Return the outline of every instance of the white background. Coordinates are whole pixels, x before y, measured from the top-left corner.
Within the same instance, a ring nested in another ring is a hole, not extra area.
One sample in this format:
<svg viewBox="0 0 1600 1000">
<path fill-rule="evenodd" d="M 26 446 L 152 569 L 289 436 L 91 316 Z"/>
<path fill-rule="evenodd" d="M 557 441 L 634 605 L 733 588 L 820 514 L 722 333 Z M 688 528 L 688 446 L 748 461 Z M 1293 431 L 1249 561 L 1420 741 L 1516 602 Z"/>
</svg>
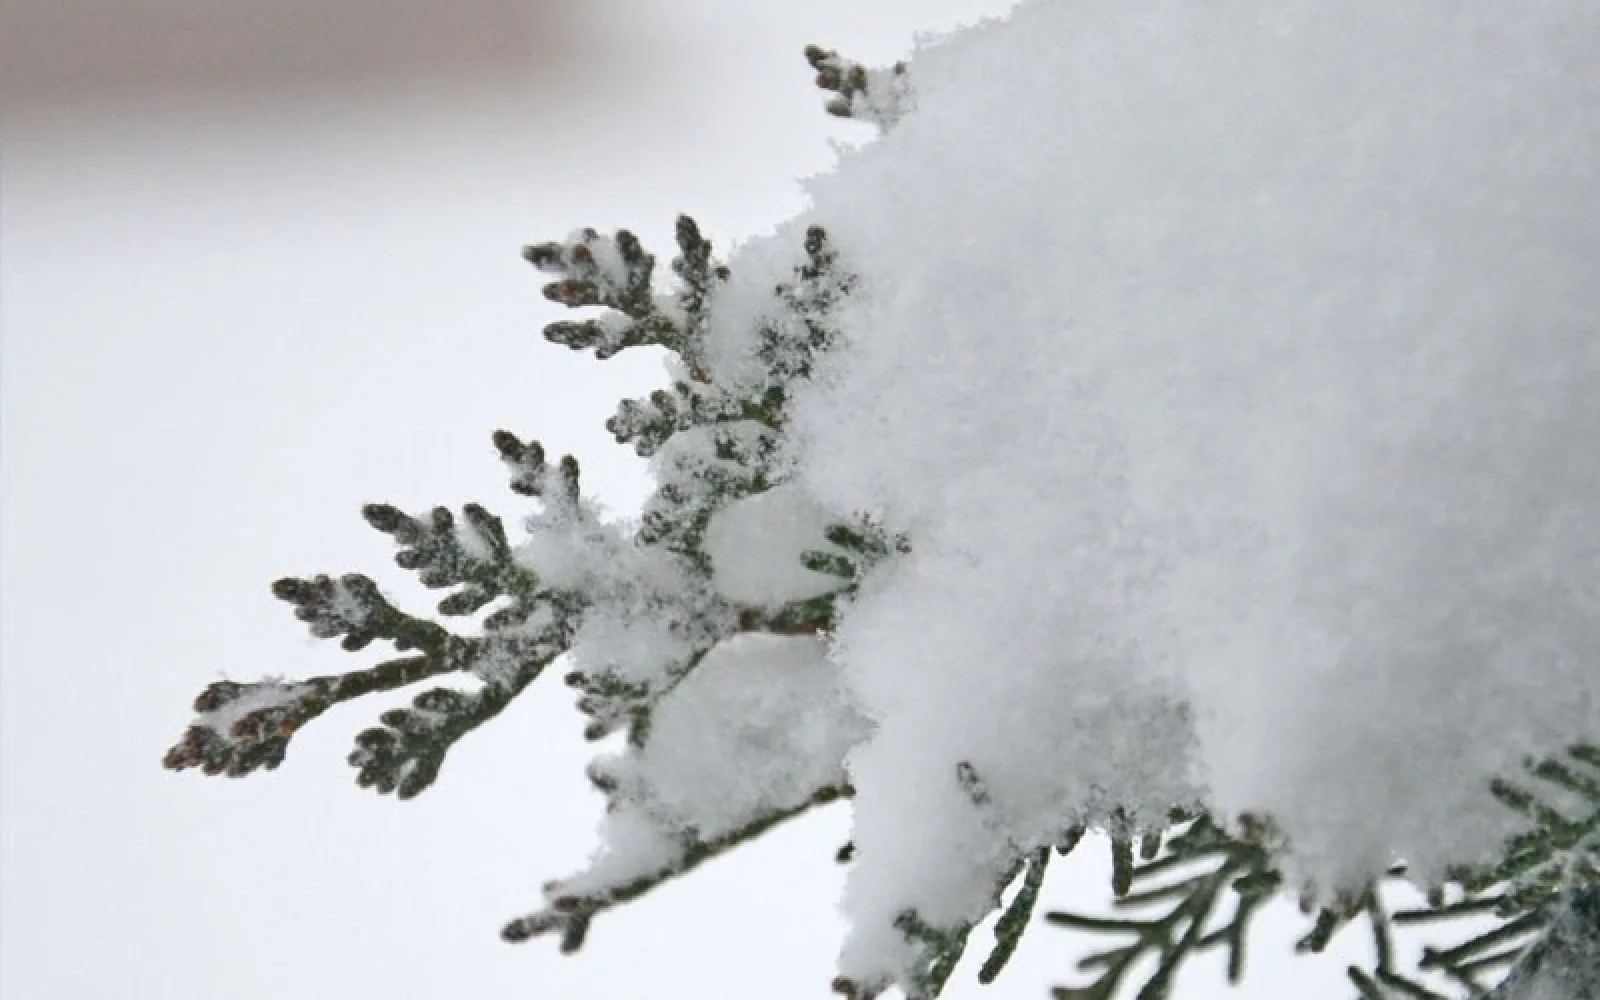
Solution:
<svg viewBox="0 0 1600 1000">
<path fill-rule="evenodd" d="M 370 699 L 330 713 L 297 738 L 280 770 L 237 782 L 162 771 L 159 758 L 186 725 L 190 700 L 212 679 L 328 673 L 368 663 L 311 640 L 266 587 L 277 576 L 363 570 L 421 611 L 418 590 L 391 566 L 389 542 L 358 519 L 362 502 L 388 501 L 410 510 L 477 499 L 513 520 L 518 510 L 488 436 L 502 426 L 583 458 L 588 489 L 624 512 L 645 493 L 644 469 L 601 428 L 619 396 L 647 390 L 659 369 L 652 357 L 593 361 L 542 342 L 537 330 L 557 316 L 517 249 L 584 225 L 633 228 L 666 266 L 674 214 L 691 211 L 718 245 L 763 232 L 803 204 L 794 179 L 828 168 L 830 138 L 856 140 L 864 127 L 828 119 L 799 50 L 817 41 L 873 63 L 907 52 L 914 33 L 1005 10 L 1002 0 L 815 0 L 782 8 L 731 0 L 655 4 L 618 0 L 582 5 L 583 52 L 556 78 L 487 77 L 333 92 L 285 87 L 268 96 L 115 102 L 7 114 L 0 163 L 0 430 L 3 434 L 0 756 L 0 997 L 63 998 L 638 998 L 824 997 L 841 928 L 833 907 L 843 873 L 830 859 L 849 827 L 840 809 L 782 830 L 598 921 L 582 954 L 563 959 L 546 940 L 512 948 L 496 938 L 500 921 L 537 907 L 540 881 L 572 870 L 589 850 L 599 803 L 581 776 L 586 748 L 568 689 L 547 677 L 497 720 L 453 749 L 436 787 L 405 805 L 356 789 L 343 755 L 387 704 Z M 1190 975 L 1182 996 L 1350 996 L 1337 964 L 1291 959 L 1286 943 L 1302 926 L 1279 915 L 1260 929 L 1248 990 L 1227 991 L 1213 962 Z M 1079 940 L 1038 926 L 1000 985 L 980 989 L 964 968 L 950 996 L 1039 997 L 1068 976 Z M 1096 907 L 1108 890 L 1099 857 L 1052 880 L 1051 902 Z"/>
</svg>

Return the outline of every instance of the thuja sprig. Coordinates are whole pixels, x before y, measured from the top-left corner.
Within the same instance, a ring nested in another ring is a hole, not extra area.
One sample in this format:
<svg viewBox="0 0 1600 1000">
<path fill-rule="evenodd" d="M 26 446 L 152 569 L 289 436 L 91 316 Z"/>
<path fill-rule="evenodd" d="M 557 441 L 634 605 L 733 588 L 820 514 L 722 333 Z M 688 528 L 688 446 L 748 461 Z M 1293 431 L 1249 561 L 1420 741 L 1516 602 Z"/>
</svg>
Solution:
<svg viewBox="0 0 1600 1000">
<path fill-rule="evenodd" d="M 812 44 L 805 49 L 805 57 L 816 72 L 815 84 L 821 89 L 836 95 L 825 104 L 827 112 L 837 117 L 865 121 L 886 129 L 891 127 L 911 108 L 911 93 L 906 63 L 898 62 L 888 69 L 875 69 L 845 58 L 833 51 Z"/>
<path fill-rule="evenodd" d="M 782 481 L 773 466 L 786 420 L 789 382 L 810 376 L 814 357 L 835 341 L 826 315 L 852 285 L 820 227 L 805 233 L 805 260 L 773 291 L 777 307 L 758 323 L 759 358 L 768 368 L 766 384 L 735 388 L 715 380 L 705 351 L 714 301 L 730 275 L 693 219 L 681 215 L 674 228 L 678 252 L 670 265 L 678 287 L 666 294 L 653 287 L 655 260 L 626 229 L 605 237 L 592 228 L 524 249 L 524 257 L 550 279 L 542 288 L 548 300 L 595 314 L 546 325 L 546 340 L 604 358 L 638 345 L 662 348 L 672 355 L 673 383 L 642 400 L 624 401 L 607 426 L 619 441 L 657 459 L 658 485 L 632 535 L 604 523 L 581 495 L 579 465 L 570 455 L 551 463 L 541 445 L 502 429 L 492 439 L 516 493 L 541 501 L 529 535 L 622 563 L 563 577 L 563 588 L 547 587 L 532 564 L 540 544 L 514 548 L 502 521 L 477 504 L 411 514 L 385 503 L 364 507 L 366 521 L 395 540 L 397 563 L 443 594 L 437 612 L 450 618 L 482 615 L 480 635 L 466 636 L 395 607 L 369 578 L 358 574 L 282 579 L 273 588 L 318 638 L 336 638 L 352 652 L 384 639 L 402 655 L 363 670 L 301 681 L 217 682 L 196 699 L 197 719 L 167 757 L 167 766 L 238 775 L 279 765 L 294 732 L 336 703 L 453 673 L 471 674 L 460 687 L 433 687 L 381 716 L 380 725 L 361 732 L 349 760 L 361 785 L 408 799 L 432 785 L 453 743 L 498 714 L 571 645 L 582 623 L 605 602 L 644 609 L 680 640 L 663 675 L 637 685 L 601 667 L 569 674 L 596 736 L 627 724 L 630 753 L 648 741 L 650 709 L 719 641 L 741 630 L 813 636 L 832 627 L 837 592 L 771 609 L 736 607 L 714 594 L 703 539 L 710 518 L 725 505 Z M 509 940 L 559 930 L 564 949 L 578 948 L 595 913 L 633 898 L 815 805 L 849 793 L 848 787 L 818 789 L 806 805 L 759 816 L 740 830 L 713 835 L 686 830 L 674 861 L 620 885 L 553 895 L 549 909 L 506 927 Z M 843 528 L 852 579 L 891 550 L 873 533 Z M 887 90 L 840 63 L 836 91 L 874 114 Z M 666 579 L 685 593 L 656 593 L 648 581 L 626 579 L 634 556 L 651 580 Z"/>
<path fill-rule="evenodd" d="M 1488 792 L 1529 821 L 1529 828 L 1507 840 L 1500 858 L 1487 866 L 1453 869 L 1444 883 L 1429 890 L 1427 906 L 1387 912 L 1383 888 L 1406 877 L 1405 865 L 1396 865 L 1362 890 L 1340 893 L 1320 909 L 1296 949 L 1321 953 L 1341 930 L 1361 917 L 1371 931 L 1375 961 L 1370 967 L 1351 966 L 1347 973 L 1361 1000 L 1429 1000 L 1513 996 L 1494 984 L 1532 976 L 1527 967 L 1568 946 L 1577 905 L 1600 891 L 1600 747 L 1580 742 L 1561 755 L 1525 761 L 1526 783 L 1497 778 Z M 1286 845 L 1268 822 L 1245 816 L 1235 837 L 1201 813 L 1187 830 L 1170 839 L 1162 856 L 1143 849 L 1135 862 L 1130 840 L 1113 836 L 1113 885 L 1119 909 L 1167 906 L 1158 917 L 1102 918 L 1062 912 L 1047 914 L 1047 922 L 1093 932 L 1132 935 L 1131 943 L 1087 956 L 1079 967 L 1100 974 L 1087 986 L 1057 988 L 1054 995 L 1065 1000 L 1112 1000 L 1135 962 L 1151 954 L 1158 960 L 1155 974 L 1133 995 L 1143 1000 L 1167 997 L 1175 970 L 1193 953 L 1220 946 L 1226 948 L 1230 981 L 1242 976 L 1249 920 L 1262 903 L 1278 893 L 1283 880 L 1272 859 Z M 1464 919 L 1493 919 L 1493 925 L 1451 946 L 1424 946 L 1417 971 L 1442 976 L 1459 994 L 1447 993 L 1395 966 L 1394 928 Z M 1236 898 L 1234 911 L 1220 926 L 1210 927 L 1228 888 Z M 1201 868 L 1171 882 L 1156 877 L 1195 865 Z M 1599 907 L 1592 929 L 1600 932 Z"/>
<path fill-rule="evenodd" d="M 1572 901 L 1587 892 L 1600 892 L 1600 746 L 1579 742 L 1560 755 L 1524 761 L 1525 783 L 1497 778 L 1489 788 L 1496 799 L 1528 821 L 1528 827 L 1507 840 L 1500 858 L 1490 865 L 1455 870 L 1445 884 L 1430 890 L 1426 906 L 1400 910 L 1383 922 L 1401 926 L 1440 925 L 1464 918 L 1491 919 L 1493 925 L 1450 946 L 1425 946 L 1417 971 L 1438 974 L 1469 997 L 1486 996 L 1496 982 L 1549 951 L 1544 938 Z M 1418 1000 L 1453 1000 L 1449 996 L 1394 967 L 1391 950 L 1379 949 L 1373 968 L 1350 967 L 1349 976 L 1364 1000 L 1389 1000 L 1385 990 Z"/>
<path fill-rule="evenodd" d="M 420 582 L 431 589 L 460 587 L 438 603 L 438 613 L 449 616 L 472 614 L 499 597 L 511 597 L 526 601 L 537 591 L 538 577 L 515 561 L 502 521 L 477 504 L 463 506 L 463 519 L 459 523 L 447 508 L 435 507 L 425 519 L 415 518 L 387 504 L 370 504 L 363 508 L 363 516 L 374 528 L 392 536 L 399 548 L 394 560 L 401 568 L 417 572 Z"/>
<path fill-rule="evenodd" d="M 526 246 L 522 255 L 537 269 L 558 279 L 543 286 L 545 298 L 571 308 L 599 306 L 610 310 L 590 319 L 556 322 L 545 326 L 544 335 L 549 341 L 577 350 L 593 350 L 597 358 L 606 359 L 629 347 L 660 346 L 680 355 L 688 363 L 698 368 L 704 333 L 709 321 L 709 303 L 715 286 L 729 276 L 726 268 L 713 261 L 711 247 L 692 218 L 682 214 L 674 227 L 680 253 L 671 264 L 682 285 L 674 296 L 657 296 L 652 285 L 655 257 L 645 252 L 632 232 L 620 230 L 608 238 L 591 229 L 581 230 L 565 241 Z"/>
<path fill-rule="evenodd" d="M 291 737 L 303 726 L 335 704 L 378 691 L 396 689 L 456 668 L 445 646 L 434 652 L 392 659 L 365 670 L 286 683 L 272 680 L 249 683 L 222 680 L 209 685 L 194 701 L 196 717 L 177 744 L 168 750 L 162 764 L 173 771 L 197 767 L 207 774 L 240 777 L 258 770 L 273 770 L 282 763 Z"/>
<path fill-rule="evenodd" d="M 448 751 L 459 739 L 500 713 L 550 663 L 550 659 L 525 661 L 511 676 L 500 682 L 485 684 L 473 692 L 465 692 L 448 688 L 435 688 L 416 695 L 410 707 L 390 710 L 380 717 L 381 726 L 362 731 L 347 761 L 357 769 L 357 783 L 383 794 L 394 792 L 401 800 L 412 798 L 433 784 Z"/>
<path fill-rule="evenodd" d="M 1049 861 L 1054 853 L 1069 854 L 1081 836 L 1081 831 L 1067 835 L 1056 847 L 1046 845 L 1024 852 L 1012 845 L 1012 856 L 997 874 L 993 885 L 991 910 L 1001 908 L 1006 889 L 1016 883 L 1019 887 L 994 927 L 995 944 L 978 972 L 978 980 L 986 985 L 996 978 L 1013 955 L 1031 919 Z M 941 995 L 968 946 L 975 921 L 965 921 L 935 926 L 913 908 L 898 913 L 893 925 L 917 950 L 906 986 L 908 1000 L 933 1000 Z M 970 761 L 960 760 L 954 770 L 956 784 L 975 810 L 983 813 L 993 808 L 993 796 L 983 777 Z M 841 976 L 833 981 L 833 991 L 848 1000 L 877 1000 L 891 984 L 887 979 L 866 982 Z M 854 844 L 846 844 L 835 857 L 840 863 L 854 859 Z M 983 821 L 992 824 L 992 815 Z"/>
<path fill-rule="evenodd" d="M 1132 936 L 1128 943 L 1090 954 L 1079 962 L 1079 968 L 1096 976 L 1084 987 L 1057 987 L 1052 994 L 1059 1000 L 1111 1000 L 1133 967 L 1148 956 L 1155 958 L 1156 968 L 1136 995 L 1141 1000 L 1160 1000 L 1169 994 L 1177 968 L 1193 953 L 1222 946 L 1227 952 L 1230 979 L 1236 981 L 1242 975 L 1245 931 L 1258 906 L 1276 892 L 1280 879 L 1270 865 L 1270 854 L 1263 829 L 1235 839 L 1204 814 L 1192 817 L 1175 812 L 1174 822 L 1187 822 L 1186 828 L 1166 839 L 1164 855 L 1158 846 L 1135 859 L 1130 838 L 1112 838 L 1118 910 L 1165 907 L 1158 915 L 1102 918 L 1062 911 L 1046 913 L 1046 922 L 1079 930 Z M 1230 895 L 1236 901 L 1232 914 L 1220 927 L 1209 927 L 1220 906 Z"/>
<path fill-rule="evenodd" d="M 1049 846 L 1034 851 L 1027 859 L 1021 885 L 994 928 L 995 945 L 980 969 L 978 979 L 981 984 L 991 984 L 1003 970 L 1014 953 L 1032 918 L 1047 868 L 1053 853 Z"/>
</svg>

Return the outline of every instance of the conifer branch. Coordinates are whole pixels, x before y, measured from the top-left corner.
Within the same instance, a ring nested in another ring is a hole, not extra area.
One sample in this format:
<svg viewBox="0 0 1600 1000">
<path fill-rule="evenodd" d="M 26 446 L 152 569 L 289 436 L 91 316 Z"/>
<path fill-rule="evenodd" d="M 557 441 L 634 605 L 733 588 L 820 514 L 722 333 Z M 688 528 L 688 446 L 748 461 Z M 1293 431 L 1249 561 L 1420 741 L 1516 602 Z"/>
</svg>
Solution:
<svg viewBox="0 0 1600 1000">
<path fill-rule="evenodd" d="M 559 882 L 545 887 L 549 905 L 542 910 L 508 922 L 500 933 L 505 941 L 517 943 L 553 933 L 559 934 L 562 953 L 570 953 L 582 947 L 593 919 L 599 913 L 638 898 L 666 882 L 688 873 L 704 863 L 818 806 L 848 797 L 854 792 L 848 785 L 820 787 L 807 801 L 796 807 L 771 811 L 728 833 L 703 839 L 690 831 L 683 836 L 678 855 L 671 863 L 618 884 L 580 893 L 564 893 Z"/>
<path fill-rule="evenodd" d="M 357 769 L 357 785 L 376 789 L 381 794 L 395 792 L 401 800 L 412 798 L 433 784 L 447 752 L 456 741 L 499 714 L 552 660 L 547 659 L 524 662 L 503 682 L 486 683 L 476 691 L 466 692 L 448 688 L 434 688 L 415 696 L 411 707 L 391 710 L 380 716 L 382 726 L 365 730 L 356 737 L 356 747 L 348 757 L 349 764 Z"/>
<path fill-rule="evenodd" d="M 438 610 L 441 615 L 470 615 L 499 597 L 511 597 L 524 603 L 532 599 L 539 586 L 536 575 L 515 561 L 502 521 L 477 504 L 466 504 L 463 509 L 463 519 L 459 524 L 447 508 L 435 507 L 426 520 L 414 518 L 387 504 L 369 504 L 363 508 L 363 516 L 374 528 L 392 536 L 399 548 L 394 560 L 401 568 L 416 571 L 421 582 L 431 589 L 455 587 L 461 588 L 439 602 Z"/>
<path fill-rule="evenodd" d="M 389 690 L 463 667 L 467 663 L 465 642 L 434 623 L 410 616 L 386 601 L 371 578 L 352 573 L 337 580 L 324 575 L 308 579 L 285 578 L 274 583 L 273 594 L 295 606 L 295 614 L 317 638 L 341 638 L 345 650 L 358 651 L 378 639 L 388 640 L 401 652 L 420 650 L 420 654 L 388 660 L 368 669 L 288 683 L 275 680 L 247 683 L 224 680 L 209 685 L 193 702 L 197 718 L 164 757 L 164 766 L 175 771 L 198 767 L 208 774 L 239 777 L 257 770 L 274 770 L 283 761 L 290 738 L 303 726 L 335 704 L 381 690 Z"/>
<path fill-rule="evenodd" d="M 1022 884 L 1012 901 L 995 926 L 995 946 L 978 973 L 979 983 L 991 984 L 1008 963 L 1026 930 L 1034 909 L 1052 853 L 1051 847 L 1037 849 L 1029 856 Z"/>
<path fill-rule="evenodd" d="M 912 99 L 907 66 L 904 62 L 898 62 L 888 69 L 872 69 L 840 56 L 833 51 L 812 44 L 805 49 L 805 57 L 816 73 L 815 83 L 818 88 L 836 95 L 825 105 L 827 112 L 837 117 L 865 121 L 887 130 L 912 108 Z"/>
<path fill-rule="evenodd" d="M 1320 952 L 1354 919 L 1364 915 L 1373 933 L 1375 964 L 1370 970 L 1352 966 L 1347 973 L 1362 1000 L 1455 1000 L 1419 979 L 1395 968 L 1392 926 L 1495 915 L 1497 925 L 1451 947 L 1425 947 L 1418 971 L 1439 973 L 1470 997 L 1512 1000 L 1514 995 L 1493 990 L 1495 982 L 1515 976 L 1546 939 L 1553 920 L 1600 885 L 1600 756 L 1588 743 L 1571 746 L 1564 756 L 1527 761 L 1524 770 L 1536 782 L 1526 786 L 1503 780 L 1493 782 L 1492 795 L 1530 821 L 1531 828 L 1509 839 L 1500 861 L 1481 869 L 1459 869 L 1451 877 L 1456 899 L 1442 885 L 1431 890 L 1427 907 L 1388 913 L 1383 905 L 1382 880 L 1354 893 L 1342 893 L 1318 911 L 1312 926 L 1296 945 L 1298 951 Z M 1133 934 L 1134 942 L 1087 956 L 1079 966 L 1100 976 L 1086 987 L 1057 988 L 1055 996 L 1072 1000 L 1113 1000 L 1128 970 L 1147 954 L 1158 955 L 1157 973 L 1135 994 L 1142 1000 L 1156 1000 L 1169 988 L 1162 970 L 1174 970 L 1193 952 L 1225 946 L 1230 981 L 1237 982 L 1243 971 L 1248 925 L 1260 905 L 1280 891 L 1283 877 L 1271 861 L 1283 845 L 1269 823 L 1245 816 L 1240 836 L 1229 835 L 1202 813 L 1188 829 L 1169 840 L 1164 853 L 1154 851 L 1147 836 L 1134 863 L 1130 839 L 1113 836 L 1114 868 L 1128 871 L 1123 878 L 1113 877 L 1119 909 L 1172 905 L 1162 917 L 1106 918 L 1059 912 L 1046 915 L 1047 922 L 1091 932 Z M 1230 920 L 1193 938 L 1189 931 L 1210 921 L 1226 885 L 1237 898 Z M 1194 863 L 1206 863 L 1211 870 L 1169 883 L 1155 879 L 1164 872 Z M 1585 815 L 1577 819 L 1538 790 L 1541 782 L 1568 803 L 1585 801 Z M 1405 877 L 1403 864 L 1385 873 L 1389 881 Z"/>
<path fill-rule="evenodd" d="M 205 773 L 239 776 L 280 765 L 294 733 L 335 704 L 378 691 L 391 690 L 448 672 L 469 671 L 485 681 L 485 687 L 471 696 L 442 688 L 420 695 L 413 707 L 385 714 L 385 727 L 364 731 L 350 759 L 361 785 L 412 797 L 433 782 L 446 750 L 457 739 L 498 712 L 547 662 L 566 648 L 571 598 L 539 591 L 537 576 L 515 561 L 501 521 L 476 504 L 465 506 L 460 524 L 446 508 L 435 508 L 426 519 L 414 518 L 387 504 L 364 506 L 364 519 L 398 543 L 396 562 L 432 589 L 458 588 L 438 603 L 441 615 L 470 615 L 499 597 L 513 602 L 487 617 L 485 638 L 463 638 L 431 621 L 408 614 L 389 602 L 372 579 L 361 574 L 279 579 L 271 589 L 318 638 L 340 638 L 343 649 L 358 652 L 377 640 L 387 640 L 400 652 L 419 652 L 358 671 L 295 682 L 214 682 L 195 700 L 196 719 L 163 759 L 169 769 L 201 768 Z M 576 489 L 576 469 L 568 476 Z"/>
<path fill-rule="evenodd" d="M 1203 813 L 1189 821 L 1187 828 L 1167 839 L 1163 856 L 1145 857 L 1152 852 L 1143 849 L 1135 860 L 1131 836 L 1114 837 L 1113 857 L 1125 874 L 1114 880 L 1119 910 L 1171 904 L 1161 916 L 1103 918 L 1062 911 L 1046 913 L 1047 923 L 1095 932 L 1133 934 L 1133 942 L 1088 955 L 1078 963 L 1081 970 L 1099 970 L 1096 978 L 1084 987 L 1057 987 L 1052 995 L 1061 1000 L 1112 1000 L 1127 975 L 1146 955 L 1156 958 L 1156 969 L 1137 994 L 1140 1000 L 1158 1000 L 1167 996 L 1178 967 L 1193 953 L 1221 946 L 1228 952 L 1230 981 L 1242 976 L 1243 946 L 1248 926 L 1260 903 L 1275 892 L 1280 881 L 1270 867 L 1266 828 L 1247 823 L 1245 838 L 1233 838 Z M 1231 916 L 1218 928 L 1207 930 L 1227 893 L 1237 898 Z M 1171 882 L 1160 881 L 1169 871 L 1199 864 L 1205 868 Z"/>
<path fill-rule="evenodd" d="M 1600 766 L 1594 744 L 1580 743 L 1568 748 L 1564 755 L 1525 761 L 1524 770 L 1533 781 L 1526 785 L 1496 779 L 1489 789 L 1496 799 L 1529 821 L 1530 828 L 1508 839 L 1501 858 L 1493 865 L 1456 871 L 1451 880 L 1456 898 L 1447 898 L 1445 885 L 1433 888 L 1426 907 L 1398 911 L 1383 922 L 1404 925 L 1442 923 L 1464 917 L 1495 916 L 1497 924 L 1451 947 L 1425 947 L 1418 971 L 1439 973 L 1470 997 L 1515 996 L 1494 983 L 1528 976 L 1527 965 L 1553 945 L 1544 944 L 1557 918 L 1586 893 L 1600 892 Z M 1412 996 L 1449 998 L 1393 968 L 1392 954 L 1380 949 L 1373 972 L 1352 968 L 1349 975 L 1366 996 L 1364 983 L 1379 982 Z M 1573 817 L 1566 812 L 1580 802 L 1585 815 Z"/>
</svg>

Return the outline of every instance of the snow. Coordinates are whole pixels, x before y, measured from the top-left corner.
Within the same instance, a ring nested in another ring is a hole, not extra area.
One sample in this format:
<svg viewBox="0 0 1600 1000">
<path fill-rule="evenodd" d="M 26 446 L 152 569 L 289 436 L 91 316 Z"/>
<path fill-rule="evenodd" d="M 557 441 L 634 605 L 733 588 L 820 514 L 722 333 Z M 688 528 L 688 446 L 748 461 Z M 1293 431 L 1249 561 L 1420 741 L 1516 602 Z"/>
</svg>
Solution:
<svg viewBox="0 0 1600 1000">
<path fill-rule="evenodd" d="M 512 448 L 512 469 L 542 500 L 513 556 L 536 576 L 545 608 L 521 624 L 488 625 L 479 678 L 506 685 L 565 651 L 591 739 L 627 734 L 589 773 L 608 799 L 597 852 L 586 870 L 546 887 L 550 910 L 528 928 L 591 914 L 848 785 L 856 794 L 839 972 L 866 991 L 916 988 L 928 958 L 908 926 L 957 931 L 989 915 L 1016 860 L 1076 827 L 1159 827 L 1174 806 L 1202 805 L 1224 825 L 1264 814 L 1288 842 L 1287 886 L 1355 890 L 1401 859 L 1420 883 L 1493 856 L 1521 819 L 1487 792 L 1524 760 L 1600 734 L 1600 88 L 1600 6 L 1563 0 L 1507 5 L 1481 0 L 1030 0 L 1009 17 L 922 42 L 904 70 L 864 70 L 822 53 L 818 70 L 853 81 L 837 106 L 882 132 L 807 184 L 811 207 L 769 237 L 738 246 L 711 288 L 709 328 L 681 298 L 643 290 L 633 242 L 587 230 L 528 251 L 562 301 L 611 303 L 593 347 L 604 357 L 629 343 L 644 300 L 685 328 L 669 391 L 623 404 L 610 427 L 649 461 L 658 486 L 636 521 L 611 520 L 578 490 L 576 468 Z M 293 701 L 303 686 L 268 683 L 199 720 L 226 733 L 245 713 Z M 343 580 L 313 634 L 340 635 L 372 611 Z M 833 619 L 759 614 L 832 593 Z M 846 556 L 859 578 L 805 568 L 808 551 Z M 827 543 L 831 525 L 865 527 L 850 553 Z M 469 553 L 487 557 L 489 541 L 463 522 L 455 536 Z"/>
<path fill-rule="evenodd" d="M 672 627 L 674 623 L 641 602 L 611 601 L 598 604 L 585 613 L 573 641 L 572 669 L 591 675 L 611 674 L 627 682 L 653 684 L 665 679 L 671 667 L 689 659 L 695 651 L 694 644 Z"/>
<path fill-rule="evenodd" d="M 701 843 L 716 840 L 777 812 L 800 808 L 820 789 L 843 784 L 845 751 L 863 738 L 867 723 L 844 698 L 836 667 L 828 660 L 824 643 L 817 638 L 748 633 L 734 636 L 716 645 L 655 710 L 648 740 L 642 750 L 595 760 L 590 769 L 612 792 L 601 830 L 602 849 L 585 872 L 550 886 L 550 898 L 603 892 L 682 862 L 682 838 L 689 832 Z"/>
<path fill-rule="evenodd" d="M 839 577 L 807 569 L 800 560 L 804 552 L 832 550 L 823 535 L 830 522 L 829 513 L 794 484 L 782 484 L 769 490 L 739 499 L 718 511 L 707 528 L 705 547 L 712 560 L 714 589 L 725 598 L 736 603 L 772 608 L 839 590 L 843 582 Z"/>
<path fill-rule="evenodd" d="M 909 64 L 915 109 L 810 185 L 811 210 L 860 281 L 815 380 L 797 388 L 786 454 L 797 487 L 838 520 L 864 512 L 911 536 L 912 555 L 883 564 L 839 622 L 834 658 L 874 733 L 850 755 L 859 853 L 847 890 L 843 972 L 869 982 L 907 979 L 908 947 L 890 924 L 906 908 L 948 921 L 982 916 L 1006 860 L 1110 802 L 1143 816 L 1195 794 L 1225 817 L 1266 811 L 1288 832 L 1294 872 L 1327 890 L 1357 884 L 1399 857 L 1423 880 L 1493 853 L 1515 818 L 1484 790 L 1521 759 L 1594 734 L 1600 711 L 1600 341 L 1600 69 L 1600 6 L 1561 0 L 1515 5 L 1437 0 L 1365 2 L 1037 0 L 998 21 L 923 44 Z M 727 303 L 714 314 L 710 359 L 719 378 L 750 379 L 758 296 L 801 260 L 792 226 L 735 254 Z M 963 760 L 992 788 L 981 809 L 958 786 Z"/>
</svg>

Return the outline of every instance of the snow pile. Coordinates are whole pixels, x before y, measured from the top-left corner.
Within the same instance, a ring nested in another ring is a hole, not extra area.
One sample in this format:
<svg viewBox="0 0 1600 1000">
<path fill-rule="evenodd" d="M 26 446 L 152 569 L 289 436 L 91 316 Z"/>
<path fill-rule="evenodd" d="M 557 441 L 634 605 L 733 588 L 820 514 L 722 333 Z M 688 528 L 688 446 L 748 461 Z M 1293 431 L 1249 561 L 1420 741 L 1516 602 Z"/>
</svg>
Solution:
<svg viewBox="0 0 1600 1000">
<path fill-rule="evenodd" d="M 911 536 L 913 554 L 880 567 L 840 622 L 835 657 L 875 731 L 848 761 L 859 796 L 843 972 L 870 981 L 900 975 L 908 957 L 893 918 L 912 907 L 933 921 L 981 916 L 1004 861 L 1113 803 L 1145 815 L 1196 794 L 1224 815 L 1266 810 L 1292 837 L 1299 873 L 1331 887 L 1361 879 L 1399 855 L 1424 877 L 1493 852 L 1512 817 L 1484 789 L 1520 757 L 1595 735 L 1600 716 L 1600 346 L 1600 5 L 1568 0 L 1509 5 L 1482 0 L 1139 0 L 1055 0 L 924 46 L 909 65 L 916 109 L 811 186 L 812 211 L 861 283 L 839 320 L 843 340 L 794 402 L 796 482 L 839 520 L 862 511 Z M 752 367 L 751 304 L 777 280 L 771 243 L 747 248 L 713 331 L 717 370 L 732 378 Z M 986 793 L 975 797 L 958 774 L 977 775 Z"/>
</svg>

